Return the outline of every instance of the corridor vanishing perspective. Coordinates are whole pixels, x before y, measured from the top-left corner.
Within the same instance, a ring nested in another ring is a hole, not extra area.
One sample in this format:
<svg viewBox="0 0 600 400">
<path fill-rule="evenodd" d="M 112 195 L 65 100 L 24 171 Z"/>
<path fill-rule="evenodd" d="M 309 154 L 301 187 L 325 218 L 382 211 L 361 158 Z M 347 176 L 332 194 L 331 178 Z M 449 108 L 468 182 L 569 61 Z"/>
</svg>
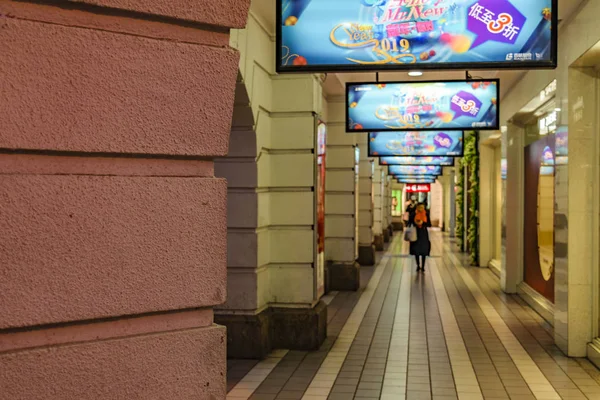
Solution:
<svg viewBox="0 0 600 400">
<path fill-rule="evenodd" d="M 467 267 L 467 257 L 456 251 L 453 243 L 444 234 L 432 232 L 432 254 L 424 274 L 416 272 L 406 244 L 398 234 L 373 268 L 364 268 L 360 292 L 341 292 L 328 294 L 328 338 L 317 352 L 276 350 L 265 361 L 230 360 L 228 366 L 228 399 L 271 400 L 275 399 L 338 400 L 353 399 L 434 400 L 509 399 L 513 400 L 600 399 L 600 372 L 586 359 L 567 358 L 554 343 L 552 327 L 519 297 L 502 293 L 498 278 L 491 270 Z"/>
</svg>

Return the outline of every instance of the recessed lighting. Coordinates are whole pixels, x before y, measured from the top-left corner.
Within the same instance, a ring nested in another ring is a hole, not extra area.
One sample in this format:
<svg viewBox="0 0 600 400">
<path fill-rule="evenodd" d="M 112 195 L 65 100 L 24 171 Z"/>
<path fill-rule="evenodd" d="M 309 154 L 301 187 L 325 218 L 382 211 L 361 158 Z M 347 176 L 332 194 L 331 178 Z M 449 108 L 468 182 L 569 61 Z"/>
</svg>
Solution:
<svg viewBox="0 0 600 400">
<path fill-rule="evenodd" d="M 560 108 L 555 108 L 555 111 L 558 112 L 562 111 L 562 109 Z"/>
<path fill-rule="evenodd" d="M 409 76 L 414 77 L 419 77 L 423 75 L 423 72 L 419 71 L 410 71 L 408 74 Z"/>
</svg>

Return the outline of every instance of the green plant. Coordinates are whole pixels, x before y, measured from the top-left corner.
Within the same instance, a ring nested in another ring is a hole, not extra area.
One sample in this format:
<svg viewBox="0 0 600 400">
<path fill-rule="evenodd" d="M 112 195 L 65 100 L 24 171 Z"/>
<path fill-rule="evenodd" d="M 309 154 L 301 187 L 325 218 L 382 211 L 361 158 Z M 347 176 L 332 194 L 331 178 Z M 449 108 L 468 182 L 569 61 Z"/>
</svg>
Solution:
<svg viewBox="0 0 600 400">
<path fill-rule="evenodd" d="M 479 192 L 480 188 L 479 173 L 479 165 L 478 132 L 470 132 L 465 139 L 465 152 L 463 162 L 468 168 L 469 174 L 469 214 L 469 219 L 467 229 L 467 240 L 469 245 L 471 264 L 477 266 L 479 258 L 479 244 L 478 240 L 479 236 L 478 230 L 479 218 Z"/>
<path fill-rule="evenodd" d="M 463 159 L 459 159 L 457 169 L 457 186 L 456 201 L 457 205 L 456 222 L 456 229 L 455 233 L 460 250 L 463 251 L 465 250 L 464 235 L 465 230 L 464 223 L 464 203 L 465 199 L 464 176 L 464 168 Z"/>
</svg>

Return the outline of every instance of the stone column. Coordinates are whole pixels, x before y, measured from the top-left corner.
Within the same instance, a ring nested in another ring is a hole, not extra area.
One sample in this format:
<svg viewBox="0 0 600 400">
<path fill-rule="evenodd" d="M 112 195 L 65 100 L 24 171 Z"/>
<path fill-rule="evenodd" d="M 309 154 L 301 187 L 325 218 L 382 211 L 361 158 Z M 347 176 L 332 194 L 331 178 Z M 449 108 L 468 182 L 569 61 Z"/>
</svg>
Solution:
<svg viewBox="0 0 600 400">
<path fill-rule="evenodd" d="M 507 177 L 506 210 L 507 216 L 507 227 L 506 259 L 501 274 L 501 284 L 504 292 L 512 294 L 517 292 L 518 285 L 523 281 L 523 236 L 524 190 L 524 138 L 525 134 L 524 129 L 510 122 L 508 126 Z"/>
<path fill-rule="evenodd" d="M 144 0 L 134 1 L 63 1 L 60 6 L 0 1 L 2 56 L 0 60 L 0 109 L 0 233 L 0 397 L 4 399 L 225 399 L 226 357 L 225 328 L 213 324 L 213 308 L 226 299 L 226 181 L 214 177 L 213 157 L 227 155 L 239 56 L 229 45 L 229 29 L 244 27 L 250 1 L 227 1 L 218 8 L 206 0 L 164 3 Z"/>
<path fill-rule="evenodd" d="M 384 242 L 390 242 L 393 235 L 392 223 L 391 210 L 391 177 L 387 175 L 387 170 L 386 172 L 385 180 L 384 201 L 384 222 L 383 226 L 384 232 Z"/>
<path fill-rule="evenodd" d="M 374 161 L 375 170 L 373 178 L 374 202 L 374 206 L 373 213 L 374 217 L 373 230 L 375 247 L 377 251 L 383 251 L 384 249 L 383 222 L 384 216 L 383 217 L 384 209 L 384 199 L 385 177 L 387 174 L 384 166 L 380 166 L 377 158 Z"/>
<path fill-rule="evenodd" d="M 485 144 L 480 139 L 479 144 L 480 160 L 479 165 L 480 169 L 479 173 L 480 179 L 479 214 L 479 256 L 478 265 L 481 267 L 488 267 L 493 257 L 496 243 L 495 238 L 495 226 L 494 221 L 496 209 L 495 204 L 496 179 L 495 156 L 495 150 L 492 146 Z"/>
<path fill-rule="evenodd" d="M 316 75 L 276 75 L 272 61 L 272 40 L 252 11 L 246 29 L 232 32 L 232 45 L 241 52 L 240 73 L 232 136 L 236 142 L 228 156 L 217 164 L 217 174 L 227 178 L 229 186 L 228 217 L 228 301 L 217 310 L 216 321 L 228 327 L 227 346 L 228 356 L 234 358 L 264 358 L 274 349 L 280 348 L 304 350 L 318 349 L 326 335 L 326 308 L 316 289 L 317 272 L 316 239 L 316 174 L 316 117 L 323 112 L 321 82 Z"/>
<path fill-rule="evenodd" d="M 326 239 L 325 248 L 327 264 L 327 275 L 328 290 L 357 290 L 360 286 L 360 278 L 359 265 L 356 261 L 357 237 L 357 226 L 356 203 L 358 194 L 356 188 L 356 135 L 345 133 L 345 99 L 341 98 L 328 100 L 328 109 L 327 124 L 328 128 L 327 149 L 326 212 Z"/>
<path fill-rule="evenodd" d="M 597 190 L 599 186 L 598 157 L 598 138 L 597 111 L 599 105 L 595 91 L 590 89 L 598 86 L 597 70 L 593 66 L 584 68 L 569 68 L 568 81 L 568 111 L 563 113 L 563 117 L 568 118 L 568 144 L 569 150 L 568 167 L 560 166 L 557 172 L 557 194 L 564 199 L 559 199 L 561 206 L 558 213 L 565 207 L 568 211 L 568 221 L 564 221 L 561 234 L 567 229 L 568 238 L 567 243 L 568 249 L 566 254 L 557 253 L 556 277 L 555 332 L 555 340 L 558 346 L 571 357 L 586 357 L 588 344 L 594 339 L 594 325 L 598 324 L 598 315 L 594 315 L 594 309 L 599 306 L 592 301 L 598 302 L 597 287 L 598 283 L 599 237 L 598 232 L 600 228 L 600 201 Z M 597 341 L 592 344 L 597 349 L 592 353 L 597 363 L 598 345 Z M 564 238 L 558 242 L 564 246 Z"/>
<path fill-rule="evenodd" d="M 375 247 L 373 243 L 374 237 L 373 233 L 374 215 L 374 195 L 373 190 L 374 160 L 368 157 L 368 147 L 367 145 L 368 135 L 364 134 L 357 134 L 357 141 L 360 151 L 359 180 L 359 253 L 358 262 L 364 266 L 371 266 L 375 264 Z"/>
</svg>

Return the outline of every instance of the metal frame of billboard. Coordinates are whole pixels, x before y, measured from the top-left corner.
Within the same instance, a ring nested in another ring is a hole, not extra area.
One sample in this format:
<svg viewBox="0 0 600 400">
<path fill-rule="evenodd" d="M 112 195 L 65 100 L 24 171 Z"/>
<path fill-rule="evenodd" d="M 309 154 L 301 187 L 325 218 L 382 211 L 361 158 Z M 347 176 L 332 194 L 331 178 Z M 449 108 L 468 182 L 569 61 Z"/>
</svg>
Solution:
<svg viewBox="0 0 600 400">
<path fill-rule="evenodd" d="M 422 178 L 425 179 L 429 178 L 436 179 L 443 175 L 415 175 L 413 176 L 409 176 L 412 178 L 418 179 Z M 401 175 L 391 174 L 389 175 L 394 179 L 401 179 L 401 177 L 405 177 L 403 178 L 410 177 L 406 175 Z"/>
<path fill-rule="evenodd" d="M 381 132 L 405 132 L 448 131 L 463 131 L 463 139 L 464 137 L 464 131 L 483 131 L 500 130 L 500 102 L 500 79 L 496 78 L 492 79 L 478 79 L 452 80 L 436 80 L 414 81 L 402 81 L 380 82 L 375 82 L 371 81 L 367 82 L 347 82 L 345 89 L 345 128 L 347 133 L 369 133 L 374 131 Z M 475 82 L 496 82 L 497 93 L 498 93 L 496 106 L 497 110 L 496 126 L 491 127 L 479 128 L 468 127 L 464 128 L 446 129 L 437 127 L 433 128 L 427 128 L 417 129 L 413 128 L 407 129 L 360 129 L 349 131 L 348 126 L 350 106 L 349 101 L 349 91 L 351 86 L 386 84 L 384 85 L 407 84 L 436 83 L 452 83 L 455 82 L 460 82 L 464 83 Z"/>
<path fill-rule="evenodd" d="M 282 54 L 282 30 L 283 26 L 282 13 L 282 0 L 276 0 L 276 73 L 317 73 L 340 72 L 368 72 L 391 71 L 432 70 L 524 70 L 551 69 L 556 69 L 558 64 L 558 0 L 552 0 L 551 42 L 552 52 L 551 60 L 546 64 L 532 61 L 516 62 L 454 63 L 439 63 L 376 65 L 332 65 L 312 66 L 308 65 L 304 66 L 281 66 Z"/>
<path fill-rule="evenodd" d="M 420 181 L 419 182 L 415 181 L 402 180 L 398 179 L 396 183 L 408 185 L 423 184 L 435 184 L 435 178 L 434 180 Z"/>
</svg>

